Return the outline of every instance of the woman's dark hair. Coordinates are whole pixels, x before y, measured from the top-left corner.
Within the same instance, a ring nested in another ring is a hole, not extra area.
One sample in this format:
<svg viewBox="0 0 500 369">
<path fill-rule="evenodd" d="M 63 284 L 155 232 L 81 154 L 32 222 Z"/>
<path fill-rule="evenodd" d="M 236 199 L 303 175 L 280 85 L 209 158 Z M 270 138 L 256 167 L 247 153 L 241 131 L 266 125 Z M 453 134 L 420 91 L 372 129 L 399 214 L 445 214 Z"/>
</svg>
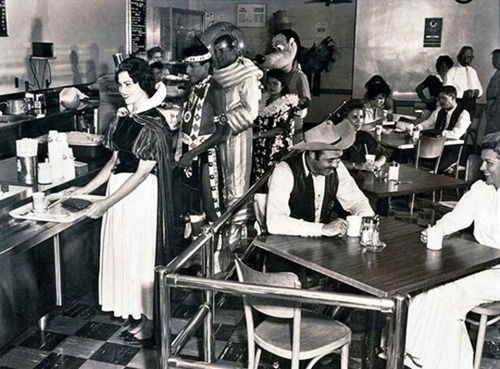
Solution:
<svg viewBox="0 0 500 369">
<path fill-rule="evenodd" d="M 362 100 L 360 99 L 352 99 L 348 101 L 347 101 L 342 110 L 343 115 L 344 119 L 351 111 L 358 109 L 363 110 L 364 108 L 364 104 Z"/>
<path fill-rule="evenodd" d="M 365 87 L 366 91 L 365 96 L 366 99 L 370 100 L 381 94 L 385 95 L 386 97 L 390 95 L 391 91 L 391 88 L 383 78 L 382 76 L 378 75 L 374 75 L 365 83 Z"/>
<path fill-rule="evenodd" d="M 156 91 L 155 86 L 155 78 L 154 74 L 152 70 L 146 61 L 138 58 L 128 58 L 123 61 L 118 67 L 115 73 L 115 81 L 118 82 L 118 75 L 122 72 L 128 72 L 129 76 L 130 76 L 134 83 L 139 83 L 139 86 L 146 92 L 149 97 L 153 96 Z"/>
<path fill-rule="evenodd" d="M 285 78 L 286 74 L 281 70 L 277 69 L 272 69 L 267 72 L 266 79 L 272 78 L 276 79 L 280 81 L 283 88 L 282 89 L 281 94 L 282 96 L 286 95 L 289 91 L 289 89 Z"/>
<path fill-rule="evenodd" d="M 436 61 L 436 69 L 438 69 L 441 64 L 445 64 L 446 65 L 450 68 L 453 67 L 454 62 L 453 61 L 451 57 L 447 55 L 442 55 L 438 57 Z"/>
</svg>

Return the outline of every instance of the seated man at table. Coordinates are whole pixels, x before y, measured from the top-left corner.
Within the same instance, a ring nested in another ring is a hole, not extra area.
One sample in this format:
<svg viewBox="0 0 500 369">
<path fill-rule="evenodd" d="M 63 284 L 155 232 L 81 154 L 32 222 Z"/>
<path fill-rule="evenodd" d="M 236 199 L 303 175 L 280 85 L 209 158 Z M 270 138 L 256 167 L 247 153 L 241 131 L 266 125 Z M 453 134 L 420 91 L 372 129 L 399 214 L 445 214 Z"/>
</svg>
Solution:
<svg viewBox="0 0 500 369">
<path fill-rule="evenodd" d="M 351 99 L 345 105 L 344 120 L 338 124 L 347 126 L 347 129 L 353 129 L 355 132 L 355 142 L 348 148 L 344 152 L 342 159 L 349 163 L 362 164 L 366 169 L 375 171 L 381 168 L 386 162 L 388 158 L 392 153 L 391 151 L 383 147 L 370 133 L 363 130 L 364 114 L 364 105 L 362 100 L 356 99 Z M 376 156 L 374 162 L 370 163 L 366 163 L 366 155 L 369 154 Z"/>
<path fill-rule="evenodd" d="M 410 303 L 406 343 L 407 358 L 404 363 L 411 368 L 440 369 L 444 368 L 465 369 L 473 369 L 473 351 L 464 322 L 465 316 L 472 308 L 480 304 L 500 300 L 500 265 L 488 270 L 460 279 L 416 296 Z M 474 183 L 471 188 L 459 201 L 453 211 L 442 217 L 434 226 L 442 229 L 445 235 L 467 228 L 474 223 L 474 237 L 478 243 L 500 249 L 500 131 L 486 136 L 482 146 L 481 156 L 483 161 L 481 169 L 485 176 L 485 181 L 480 180 Z M 427 231 L 423 230 L 421 238 L 423 242 L 427 242 Z"/>
<path fill-rule="evenodd" d="M 435 110 L 428 119 L 414 126 L 409 124 L 409 129 L 418 128 L 425 134 L 436 136 L 444 136 L 448 139 L 461 139 L 465 134 L 468 128 L 471 124 L 471 118 L 469 112 L 462 106 L 457 103 L 457 92 L 454 86 L 443 86 L 439 93 L 439 103 L 440 109 Z M 451 146 L 445 146 L 437 173 L 445 172 L 456 162 L 460 147 L 456 144 Z"/>
<path fill-rule="evenodd" d="M 270 233 L 275 234 L 316 237 L 325 236 L 343 236 L 347 229 L 347 221 L 338 217 L 338 203 L 344 209 L 354 215 L 363 215 L 370 216 L 375 215 L 368 200 L 358 187 L 346 168 L 340 159 L 344 150 L 351 146 L 354 140 L 354 132 L 345 125 L 334 126 L 325 122 L 305 132 L 305 139 L 291 149 L 305 151 L 277 165 L 270 179 L 267 206 L 267 228 Z"/>
</svg>

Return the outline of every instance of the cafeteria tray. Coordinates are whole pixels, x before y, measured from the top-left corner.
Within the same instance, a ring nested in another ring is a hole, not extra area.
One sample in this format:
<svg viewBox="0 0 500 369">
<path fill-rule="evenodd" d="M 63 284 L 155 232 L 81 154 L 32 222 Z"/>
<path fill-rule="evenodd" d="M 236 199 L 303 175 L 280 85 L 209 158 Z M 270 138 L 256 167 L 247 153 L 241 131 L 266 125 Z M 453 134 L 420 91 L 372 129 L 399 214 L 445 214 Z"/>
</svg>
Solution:
<svg viewBox="0 0 500 369">
<path fill-rule="evenodd" d="M 33 203 L 31 202 L 9 212 L 10 216 L 16 219 L 63 223 L 70 223 L 78 220 L 87 215 L 89 207 L 77 212 L 71 212 L 63 209 L 61 203 L 55 204 L 52 208 L 50 203 L 49 208 L 46 213 L 37 213 L 33 211 Z M 87 200 L 93 202 L 101 200 L 105 198 L 105 196 L 89 195 L 76 195 L 71 197 L 71 198 Z M 54 200 L 53 204 L 59 200 Z"/>
</svg>

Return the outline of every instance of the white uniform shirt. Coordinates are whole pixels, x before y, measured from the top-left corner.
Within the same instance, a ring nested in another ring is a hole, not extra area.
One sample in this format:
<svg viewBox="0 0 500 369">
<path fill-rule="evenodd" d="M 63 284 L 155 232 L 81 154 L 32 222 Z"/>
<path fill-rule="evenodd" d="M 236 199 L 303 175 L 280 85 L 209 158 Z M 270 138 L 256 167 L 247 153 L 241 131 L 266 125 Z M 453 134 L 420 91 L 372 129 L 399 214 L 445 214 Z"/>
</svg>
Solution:
<svg viewBox="0 0 500 369">
<path fill-rule="evenodd" d="M 314 200 L 315 206 L 315 222 L 310 222 L 300 219 L 292 218 L 289 206 L 290 195 L 293 189 L 294 183 L 294 176 L 287 162 L 281 162 L 276 166 L 270 179 L 267 206 L 267 227 L 269 232 L 273 234 L 278 234 L 311 237 L 321 237 L 323 224 L 319 222 L 324 195 L 326 177 L 321 175 L 313 176 L 313 183 L 315 194 Z M 342 162 L 340 162 L 337 171 L 339 181 L 336 198 L 345 210 L 350 212 L 355 215 L 368 216 L 373 216 L 374 213 L 366 197 L 358 187 L 346 168 Z M 307 177 L 309 171 L 305 162 L 305 152 L 302 159 Z"/>
<path fill-rule="evenodd" d="M 457 91 L 457 98 L 463 98 L 464 91 L 469 90 L 479 90 L 479 94 L 478 97 L 482 96 L 483 90 L 476 71 L 473 67 L 469 66 L 455 66 L 448 71 L 444 85 L 451 85 L 455 87 Z"/>
<path fill-rule="evenodd" d="M 453 233 L 468 227 L 474 222 L 474 238 L 481 244 L 500 249 L 500 190 L 498 190 L 492 185 L 488 185 L 484 181 L 480 180 L 473 184 L 470 190 L 466 192 L 457 204 L 452 212 L 446 214 L 435 225 L 444 230 L 445 235 Z"/>
<path fill-rule="evenodd" d="M 441 133 L 449 139 L 460 139 L 466 132 L 468 128 L 471 124 L 471 120 L 470 115 L 468 111 L 464 110 L 460 115 L 457 122 L 452 130 L 445 130 Z M 422 130 L 426 130 L 435 128 L 436 123 L 438 114 L 441 109 L 437 109 L 432 112 L 429 118 L 421 123 L 416 125 L 418 127 Z M 448 127 L 452 115 L 456 108 L 447 111 L 445 127 Z"/>
</svg>

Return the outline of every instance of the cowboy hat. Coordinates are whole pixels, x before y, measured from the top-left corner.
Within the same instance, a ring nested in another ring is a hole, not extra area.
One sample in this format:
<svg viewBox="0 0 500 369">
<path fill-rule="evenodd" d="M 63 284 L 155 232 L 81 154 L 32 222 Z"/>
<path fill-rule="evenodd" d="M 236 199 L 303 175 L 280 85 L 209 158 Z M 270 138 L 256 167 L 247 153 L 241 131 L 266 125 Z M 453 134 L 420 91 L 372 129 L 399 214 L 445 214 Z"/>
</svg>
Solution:
<svg viewBox="0 0 500 369">
<path fill-rule="evenodd" d="M 351 124 L 347 121 L 343 121 L 336 125 L 335 125 L 328 121 L 326 121 L 310 129 L 304 133 L 304 140 L 293 146 L 291 148 L 295 150 L 307 150 L 311 151 L 328 150 L 343 150 L 348 148 L 355 142 L 355 131 Z"/>
</svg>

